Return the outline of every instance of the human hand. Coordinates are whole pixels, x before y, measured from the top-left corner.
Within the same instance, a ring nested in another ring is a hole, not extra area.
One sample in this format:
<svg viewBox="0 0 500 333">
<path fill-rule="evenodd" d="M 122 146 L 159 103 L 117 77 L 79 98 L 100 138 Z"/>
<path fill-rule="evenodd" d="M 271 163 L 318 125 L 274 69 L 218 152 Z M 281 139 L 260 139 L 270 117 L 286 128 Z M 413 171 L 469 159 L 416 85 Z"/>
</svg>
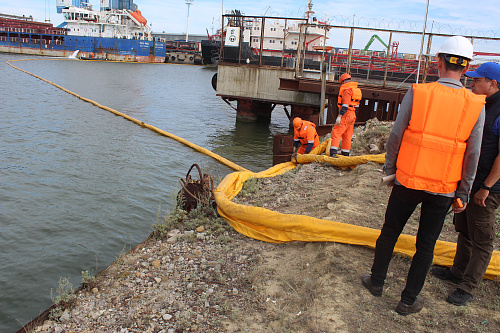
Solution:
<svg viewBox="0 0 500 333">
<path fill-rule="evenodd" d="M 489 195 L 489 191 L 485 189 L 479 189 L 481 190 L 477 191 L 474 197 L 474 203 L 482 207 L 486 207 L 485 201 L 486 199 Z"/>
<path fill-rule="evenodd" d="M 453 210 L 455 214 L 461 213 L 462 212 L 466 209 L 467 203 L 463 203 L 463 207 L 455 207 L 457 206 L 453 205 Z"/>
<path fill-rule="evenodd" d="M 340 126 L 341 118 L 343 118 L 339 115 L 340 116 L 337 116 L 335 124 L 338 126 Z"/>
</svg>

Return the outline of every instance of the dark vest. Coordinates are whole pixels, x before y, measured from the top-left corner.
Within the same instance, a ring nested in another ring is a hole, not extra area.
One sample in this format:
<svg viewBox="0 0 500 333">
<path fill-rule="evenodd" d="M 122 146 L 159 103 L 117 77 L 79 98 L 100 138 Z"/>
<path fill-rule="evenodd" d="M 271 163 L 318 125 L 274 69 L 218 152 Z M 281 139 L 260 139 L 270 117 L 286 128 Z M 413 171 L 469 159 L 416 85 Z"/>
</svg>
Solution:
<svg viewBox="0 0 500 333">
<path fill-rule="evenodd" d="M 478 190 L 490 172 L 496 158 L 499 153 L 499 137 L 493 134 L 493 125 L 495 121 L 500 115 L 500 91 L 486 98 L 485 112 L 486 110 L 482 142 L 481 150 L 477 172 L 473 186 L 473 191 Z M 492 188 L 490 192 L 495 193 L 500 193 L 500 179 Z"/>
</svg>

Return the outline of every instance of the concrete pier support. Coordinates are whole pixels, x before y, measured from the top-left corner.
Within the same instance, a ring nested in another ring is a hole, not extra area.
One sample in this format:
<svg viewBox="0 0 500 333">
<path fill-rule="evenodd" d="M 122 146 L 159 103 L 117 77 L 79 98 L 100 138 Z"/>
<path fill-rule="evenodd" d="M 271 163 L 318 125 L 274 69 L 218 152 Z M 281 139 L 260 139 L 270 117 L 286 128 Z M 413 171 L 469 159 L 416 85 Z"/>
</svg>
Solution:
<svg viewBox="0 0 500 333">
<path fill-rule="evenodd" d="M 238 121 L 249 122 L 257 122 L 270 123 L 272 110 L 274 109 L 275 104 L 267 102 L 245 99 L 238 99 L 237 104 L 237 113 L 236 118 Z"/>
</svg>

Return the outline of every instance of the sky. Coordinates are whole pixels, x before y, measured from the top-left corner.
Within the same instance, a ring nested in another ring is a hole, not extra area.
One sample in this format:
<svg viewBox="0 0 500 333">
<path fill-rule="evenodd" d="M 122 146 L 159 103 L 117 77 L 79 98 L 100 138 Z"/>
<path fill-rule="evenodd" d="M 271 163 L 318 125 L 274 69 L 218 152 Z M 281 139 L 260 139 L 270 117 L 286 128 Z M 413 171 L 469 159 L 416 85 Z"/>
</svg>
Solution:
<svg viewBox="0 0 500 333">
<path fill-rule="evenodd" d="M 303 17 L 307 6 L 307 0 L 248 0 L 244 1 L 234 0 L 193 0 L 193 4 L 189 7 L 189 27 L 188 23 L 188 7 L 185 0 L 135 0 L 144 17 L 151 23 L 154 32 L 183 33 L 206 35 L 207 31 L 212 34 L 220 25 L 221 12 L 237 9 L 246 15 L 259 16 L 274 16 Z M 328 18 L 332 23 L 352 24 L 353 20 L 361 26 L 368 21 L 371 27 L 387 27 L 388 24 L 402 27 L 406 30 L 422 31 L 426 8 L 426 0 L 322 0 L 313 0 L 313 9 L 319 19 Z M 500 14 L 500 8 L 495 1 L 487 0 L 466 1 L 462 0 L 429 0 L 428 21 L 428 31 L 438 31 L 443 33 L 479 35 L 493 37 L 500 37 L 500 25 L 498 21 Z M 36 20 L 43 21 L 47 19 L 56 26 L 62 22 L 62 14 L 56 13 L 56 0 L 0 0 L 0 13 L 31 16 Z M 99 9 L 99 0 L 89 0 L 95 9 Z"/>
</svg>

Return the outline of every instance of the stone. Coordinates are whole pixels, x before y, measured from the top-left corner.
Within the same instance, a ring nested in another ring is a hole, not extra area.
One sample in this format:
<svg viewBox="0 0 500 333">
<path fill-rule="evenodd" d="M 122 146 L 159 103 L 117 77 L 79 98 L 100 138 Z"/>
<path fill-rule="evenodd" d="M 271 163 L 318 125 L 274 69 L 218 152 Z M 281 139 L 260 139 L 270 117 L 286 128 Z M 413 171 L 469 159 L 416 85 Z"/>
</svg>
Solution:
<svg viewBox="0 0 500 333">
<path fill-rule="evenodd" d="M 166 321 L 167 321 L 171 319 L 172 319 L 173 316 L 169 314 L 165 314 L 161 317 Z"/>
<path fill-rule="evenodd" d="M 174 229 L 170 231 L 166 234 L 171 237 L 180 234 L 180 230 L 178 229 Z"/>
<path fill-rule="evenodd" d="M 380 152 L 380 151 L 379 147 L 375 144 L 370 144 L 370 152 L 376 153 Z"/>
<path fill-rule="evenodd" d="M 154 280 L 158 283 L 159 283 L 163 280 L 161 278 L 155 277 Z"/>
<path fill-rule="evenodd" d="M 176 235 L 174 236 L 173 236 L 169 238 L 168 238 L 166 242 L 169 244 L 173 244 L 177 242 L 177 238 L 178 236 Z"/>
<path fill-rule="evenodd" d="M 69 321 L 70 319 L 70 315 L 68 309 L 65 309 L 61 316 L 60 316 L 59 320 L 64 323 Z"/>
<path fill-rule="evenodd" d="M 160 267 L 161 263 L 161 261 L 159 260 L 155 260 L 152 262 L 152 266 L 157 268 Z"/>
<path fill-rule="evenodd" d="M 204 230 L 205 232 L 205 228 L 203 226 L 199 226 L 201 227 L 196 228 L 196 231 L 199 233 L 203 232 Z"/>
<path fill-rule="evenodd" d="M 98 288 L 96 287 L 95 287 L 92 289 L 92 293 L 95 294 L 99 293 L 98 292 Z"/>
</svg>

